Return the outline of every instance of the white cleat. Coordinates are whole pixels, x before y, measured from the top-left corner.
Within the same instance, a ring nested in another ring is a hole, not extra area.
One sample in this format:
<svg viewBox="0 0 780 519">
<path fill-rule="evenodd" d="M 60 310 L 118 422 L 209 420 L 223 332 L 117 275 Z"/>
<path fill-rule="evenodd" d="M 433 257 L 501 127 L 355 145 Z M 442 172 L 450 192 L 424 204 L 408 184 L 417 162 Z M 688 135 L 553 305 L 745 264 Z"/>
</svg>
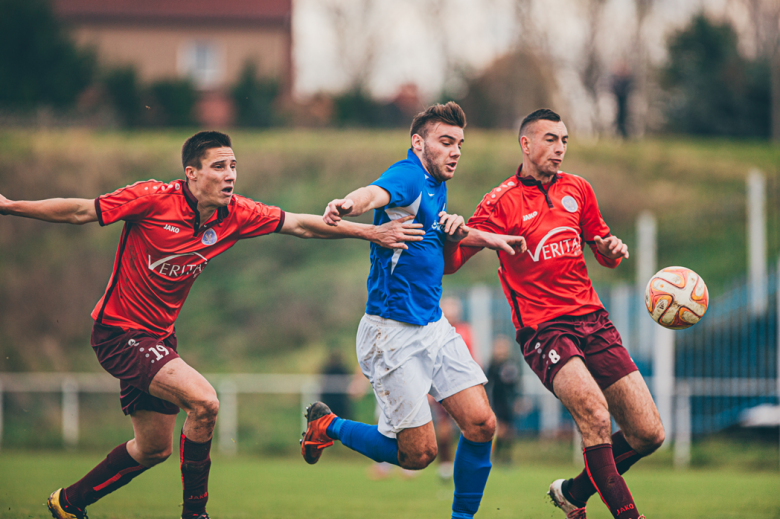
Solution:
<svg viewBox="0 0 780 519">
<path fill-rule="evenodd" d="M 566 514 L 567 519 L 586 519 L 586 508 L 584 507 L 579 508 L 567 500 L 562 491 L 562 485 L 565 480 L 564 479 L 560 479 L 553 482 L 550 486 L 547 494 L 555 506 L 563 510 Z"/>
</svg>

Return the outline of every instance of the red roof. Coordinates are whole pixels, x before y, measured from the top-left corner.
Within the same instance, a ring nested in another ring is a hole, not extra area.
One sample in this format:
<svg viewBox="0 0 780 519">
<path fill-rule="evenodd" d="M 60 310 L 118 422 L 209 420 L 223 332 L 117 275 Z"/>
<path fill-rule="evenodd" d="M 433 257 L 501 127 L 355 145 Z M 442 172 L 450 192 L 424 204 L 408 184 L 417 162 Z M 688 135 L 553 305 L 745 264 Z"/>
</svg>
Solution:
<svg viewBox="0 0 780 519">
<path fill-rule="evenodd" d="M 54 11 L 62 18 L 68 21 L 137 22 L 161 23 L 214 22 L 260 23 L 265 24 L 289 23 L 292 7 L 292 0 L 53 0 Z"/>
</svg>

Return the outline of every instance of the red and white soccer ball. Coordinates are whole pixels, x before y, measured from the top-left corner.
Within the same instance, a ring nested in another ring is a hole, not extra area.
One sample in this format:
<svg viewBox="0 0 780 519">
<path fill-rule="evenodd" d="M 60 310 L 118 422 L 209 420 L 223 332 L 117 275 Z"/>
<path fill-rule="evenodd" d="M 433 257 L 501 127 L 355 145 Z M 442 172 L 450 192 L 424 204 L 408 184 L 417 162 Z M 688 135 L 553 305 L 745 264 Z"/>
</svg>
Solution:
<svg viewBox="0 0 780 519">
<path fill-rule="evenodd" d="M 708 307 L 709 297 L 707 288 L 704 282 L 698 274 L 685 267 L 674 266 L 662 269 L 651 278 L 646 288 L 645 295 L 645 301 L 647 309 L 652 319 L 662 326 L 675 330 L 685 329 L 697 323 L 704 315 Z"/>
</svg>

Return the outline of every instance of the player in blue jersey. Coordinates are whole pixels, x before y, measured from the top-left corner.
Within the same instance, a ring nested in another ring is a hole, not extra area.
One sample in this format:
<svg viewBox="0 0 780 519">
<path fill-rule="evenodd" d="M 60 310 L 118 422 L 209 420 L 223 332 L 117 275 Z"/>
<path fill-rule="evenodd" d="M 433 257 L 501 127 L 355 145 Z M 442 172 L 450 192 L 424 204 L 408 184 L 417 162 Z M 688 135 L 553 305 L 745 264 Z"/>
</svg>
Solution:
<svg viewBox="0 0 780 519">
<path fill-rule="evenodd" d="M 373 183 L 329 204 L 322 219 L 330 225 L 338 225 L 343 216 L 357 216 L 374 208 L 374 222 L 378 224 L 409 216 L 425 233 L 422 241 L 408 243 L 408 249 L 394 252 L 371 246 L 371 268 L 368 280 L 368 302 L 357 333 L 357 354 L 361 369 L 371 383 L 381 411 L 378 425 L 368 425 L 336 417 L 324 403 L 318 401 L 307 409 L 308 426 L 302 442 L 302 455 L 310 465 L 318 461 L 322 451 L 336 440 L 378 462 L 387 462 L 409 469 L 423 469 L 433 461 L 438 451 L 427 393 L 439 401 L 454 419 L 462 431 L 454 463 L 455 491 L 452 518 L 472 518 L 478 509 L 491 467 L 490 454 L 496 422 L 483 387 L 487 380 L 481 369 L 472 358 L 463 340 L 442 314 L 440 307 L 444 266 L 443 249 L 446 241 L 458 241 L 468 238 L 467 244 L 505 250 L 511 254 L 525 244 L 522 238 L 470 231 L 461 216 L 447 213 L 447 181 L 453 177 L 464 140 L 465 114 L 457 104 L 451 102 L 444 105 L 435 105 L 415 116 L 411 128 L 411 147 L 405 159 L 394 164 Z"/>
</svg>

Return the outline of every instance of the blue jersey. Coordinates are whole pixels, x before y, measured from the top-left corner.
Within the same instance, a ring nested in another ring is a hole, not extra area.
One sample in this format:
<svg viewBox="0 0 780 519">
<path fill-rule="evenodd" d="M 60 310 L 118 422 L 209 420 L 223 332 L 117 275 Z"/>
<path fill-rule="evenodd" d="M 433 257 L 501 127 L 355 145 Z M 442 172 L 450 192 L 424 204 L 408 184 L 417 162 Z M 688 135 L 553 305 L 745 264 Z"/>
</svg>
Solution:
<svg viewBox="0 0 780 519">
<path fill-rule="evenodd" d="M 425 232 L 423 240 L 418 242 L 407 242 L 408 250 L 387 249 L 371 243 L 371 268 L 367 283 L 368 293 L 366 313 L 414 325 L 426 325 L 441 318 L 440 300 L 442 292 L 442 280 L 444 269 L 443 249 L 446 237 L 439 221 L 439 213 L 446 210 L 446 183 L 438 181 L 429 175 L 414 152 L 410 149 L 405 160 L 396 163 L 388 169 L 372 184 L 385 189 L 390 195 L 389 205 L 375 210 L 373 224 L 378 225 L 410 215 L 415 215 L 413 222 L 422 224 Z"/>
</svg>

